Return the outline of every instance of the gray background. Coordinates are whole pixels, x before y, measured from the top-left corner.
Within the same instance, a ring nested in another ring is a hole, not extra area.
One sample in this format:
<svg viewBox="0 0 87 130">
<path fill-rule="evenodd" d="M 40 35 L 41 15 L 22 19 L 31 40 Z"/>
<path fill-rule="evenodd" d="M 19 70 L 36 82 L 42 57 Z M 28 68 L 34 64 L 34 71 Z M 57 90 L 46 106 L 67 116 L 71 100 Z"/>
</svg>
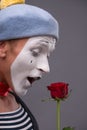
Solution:
<svg viewBox="0 0 87 130">
<path fill-rule="evenodd" d="M 60 37 L 59 41 L 56 46 L 56 49 L 51 56 L 49 62 L 50 62 L 51 72 L 45 76 L 41 80 L 34 83 L 32 87 L 33 88 L 30 88 L 26 96 L 23 97 L 23 99 L 26 103 L 35 116 L 38 122 L 40 129 L 41 130 L 56 130 L 56 102 L 49 101 L 45 102 L 40 101 L 49 97 L 50 97 L 50 95 L 46 87 L 46 86 L 52 82 L 57 82 L 62 81 L 67 82 L 71 85 L 69 85 L 72 90 L 71 96 L 64 102 L 61 103 L 61 125 L 62 127 L 67 126 L 72 126 L 76 127 L 76 130 L 87 130 L 87 57 L 87 6 L 87 0 L 27 0 L 27 3 L 32 4 L 38 6 L 47 10 L 59 21 L 60 29 Z"/>
</svg>

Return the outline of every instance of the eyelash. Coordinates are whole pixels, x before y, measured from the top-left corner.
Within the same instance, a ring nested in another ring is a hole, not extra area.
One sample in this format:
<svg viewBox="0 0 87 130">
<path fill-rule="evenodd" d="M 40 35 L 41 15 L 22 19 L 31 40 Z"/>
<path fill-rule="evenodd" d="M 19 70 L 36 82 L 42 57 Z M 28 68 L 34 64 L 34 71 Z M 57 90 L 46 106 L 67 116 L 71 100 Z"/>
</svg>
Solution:
<svg viewBox="0 0 87 130">
<path fill-rule="evenodd" d="M 42 49 L 40 49 L 36 51 L 34 50 L 31 51 L 33 56 L 36 57 L 38 57 L 42 51 Z M 50 56 L 50 55 L 49 53 L 47 56 L 48 60 Z"/>
<path fill-rule="evenodd" d="M 32 55 L 35 57 L 39 56 L 40 53 L 38 52 L 32 51 Z"/>
</svg>

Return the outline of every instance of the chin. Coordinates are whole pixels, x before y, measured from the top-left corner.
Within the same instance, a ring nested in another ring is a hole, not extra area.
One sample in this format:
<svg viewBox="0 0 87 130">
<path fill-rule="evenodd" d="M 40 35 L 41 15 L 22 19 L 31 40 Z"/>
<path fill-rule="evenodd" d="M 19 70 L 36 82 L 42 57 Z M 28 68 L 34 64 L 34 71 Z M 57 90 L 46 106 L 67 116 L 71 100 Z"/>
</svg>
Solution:
<svg viewBox="0 0 87 130">
<path fill-rule="evenodd" d="M 29 89 L 23 89 L 21 90 L 15 90 L 15 93 L 19 96 L 25 96 L 28 90 Z"/>
</svg>

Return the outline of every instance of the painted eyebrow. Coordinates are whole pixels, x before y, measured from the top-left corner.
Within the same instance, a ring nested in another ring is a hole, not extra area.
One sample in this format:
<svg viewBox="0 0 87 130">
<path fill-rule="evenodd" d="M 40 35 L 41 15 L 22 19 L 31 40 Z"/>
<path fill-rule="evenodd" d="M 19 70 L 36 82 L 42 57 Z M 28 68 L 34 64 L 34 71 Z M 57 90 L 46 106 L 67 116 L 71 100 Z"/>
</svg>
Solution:
<svg viewBox="0 0 87 130">
<path fill-rule="evenodd" d="M 44 41 L 40 41 L 35 45 L 36 46 L 31 49 L 36 49 L 38 47 L 42 47 L 40 46 L 47 47 L 49 46 L 46 44 L 50 44 L 49 43 L 45 43 L 45 41 Z"/>
<path fill-rule="evenodd" d="M 47 39 L 42 39 L 44 40 L 40 40 L 38 44 L 41 45 L 46 46 L 44 47 L 48 47 L 48 44 L 55 44 L 55 43 Z"/>
<path fill-rule="evenodd" d="M 44 42 L 42 42 L 37 45 L 41 46 L 42 45 L 44 47 L 48 47 L 48 45 L 49 43 L 42 41 Z"/>
<path fill-rule="evenodd" d="M 36 49 L 40 47 L 45 47 L 49 48 L 49 44 L 53 45 L 54 46 L 55 46 L 55 42 L 53 42 L 47 39 L 43 39 L 39 40 L 35 46 L 34 48 L 33 46 L 31 50 Z"/>
</svg>

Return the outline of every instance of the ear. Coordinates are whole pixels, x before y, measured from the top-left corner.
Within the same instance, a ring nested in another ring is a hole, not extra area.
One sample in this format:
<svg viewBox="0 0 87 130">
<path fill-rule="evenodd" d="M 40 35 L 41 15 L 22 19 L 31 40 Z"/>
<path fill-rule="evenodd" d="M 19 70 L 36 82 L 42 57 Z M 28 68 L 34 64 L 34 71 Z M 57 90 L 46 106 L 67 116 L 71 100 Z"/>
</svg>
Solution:
<svg viewBox="0 0 87 130">
<path fill-rule="evenodd" d="M 6 56 L 6 46 L 5 41 L 0 41 L 0 58 L 5 58 Z"/>
</svg>

